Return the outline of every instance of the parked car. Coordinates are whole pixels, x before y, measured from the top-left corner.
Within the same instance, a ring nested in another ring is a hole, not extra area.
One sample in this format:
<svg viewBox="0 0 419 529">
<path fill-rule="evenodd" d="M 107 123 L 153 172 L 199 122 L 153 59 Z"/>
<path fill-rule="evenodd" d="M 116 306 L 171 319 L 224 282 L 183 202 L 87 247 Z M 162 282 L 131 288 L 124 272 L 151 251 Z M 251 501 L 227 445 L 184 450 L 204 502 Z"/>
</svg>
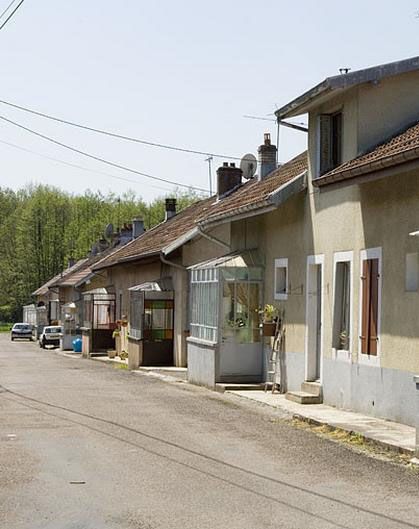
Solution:
<svg viewBox="0 0 419 529">
<path fill-rule="evenodd" d="M 16 339 L 28 339 L 32 341 L 33 339 L 33 326 L 27 323 L 15 323 L 12 328 L 11 331 L 11 340 L 13 341 Z"/>
<path fill-rule="evenodd" d="M 40 336 L 39 341 L 39 347 L 44 348 L 48 345 L 59 346 L 62 332 L 61 326 L 45 326 Z"/>
</svg>

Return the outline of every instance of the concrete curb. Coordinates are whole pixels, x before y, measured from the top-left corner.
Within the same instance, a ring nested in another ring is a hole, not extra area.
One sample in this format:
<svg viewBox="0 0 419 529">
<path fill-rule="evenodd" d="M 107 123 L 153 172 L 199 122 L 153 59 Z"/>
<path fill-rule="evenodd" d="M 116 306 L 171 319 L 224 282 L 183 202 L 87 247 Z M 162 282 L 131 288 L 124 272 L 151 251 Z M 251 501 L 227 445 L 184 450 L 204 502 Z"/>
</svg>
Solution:
<svg viewBox="0 0 419 529">
<path fill-rule="evenodd" d="M 362 441 L 369 445 L 385 449 L 389 451 L 410 456 L 414 455 L 415 451 L 411 449 L 402 447 L 380 440 L 370 438 L 363 433 L 354 429 L 349 429 L 334 425 L 330 423 L 299 414 L 294 413 L 291 418 L 316 426 L 326 426 L 332 431 L 343 431 L 350 435 L 356 435 L 360 437 Z"/>
</svg>

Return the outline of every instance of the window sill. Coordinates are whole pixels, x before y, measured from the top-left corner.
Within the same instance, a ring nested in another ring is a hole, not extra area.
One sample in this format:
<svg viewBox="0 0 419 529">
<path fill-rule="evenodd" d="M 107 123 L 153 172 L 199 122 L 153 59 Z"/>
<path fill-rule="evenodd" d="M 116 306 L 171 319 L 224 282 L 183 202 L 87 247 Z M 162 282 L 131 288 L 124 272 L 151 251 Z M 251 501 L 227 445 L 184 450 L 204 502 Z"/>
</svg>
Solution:
<svg viewBox="0 0 419 529">
<path fill-rule="evenodd" d="M 332 355 L 334 360 L 350 363 L 351 363 L 352 359 L 352 352 L 349 350 L 344 350 L 333 348 L 332 349 Z"/>
<path fill-rule="evenodd" d="M 143 340 L 143 338 L 139 338 L 132 336 L 128 336 L 128 341 L 133 341 L 138 342 Z"/>
<path fill-rule="evenodd" d="M 288 295 L 287 293 L 283 294 L 278 294 L 277 292 L 274 296 L 274 299 L 278 301 L 286 301 L 288 299 Z"/>
<path fill-rule="evenodd" d="M 194 343 L 198 345 L 201 345 L 209 347 L 214 347 L 218 345 L 218 343 L 216 342 L 210 341 L 195 337 L 191 336 L 190 336 L 186 338 L 186 341 L 189 343 Z"/>
</svg>

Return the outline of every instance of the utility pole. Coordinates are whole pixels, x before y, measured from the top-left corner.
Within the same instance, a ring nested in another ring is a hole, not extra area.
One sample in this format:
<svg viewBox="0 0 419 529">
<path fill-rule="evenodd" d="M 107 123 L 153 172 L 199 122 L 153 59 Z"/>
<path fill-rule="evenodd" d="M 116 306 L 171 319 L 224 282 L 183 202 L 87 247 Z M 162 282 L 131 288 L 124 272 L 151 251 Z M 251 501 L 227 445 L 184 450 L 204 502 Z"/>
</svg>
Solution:
<svg viewBox="0 0 419 529">
<path fill-rule="evenodd" d="M 209 184 L 210 196 L 212 196 L 212 165 L 211 165 L 213 158 L 213 156 L 210 156 L 204 161 L 208 162 L 209 176 Z"/>
</svg>

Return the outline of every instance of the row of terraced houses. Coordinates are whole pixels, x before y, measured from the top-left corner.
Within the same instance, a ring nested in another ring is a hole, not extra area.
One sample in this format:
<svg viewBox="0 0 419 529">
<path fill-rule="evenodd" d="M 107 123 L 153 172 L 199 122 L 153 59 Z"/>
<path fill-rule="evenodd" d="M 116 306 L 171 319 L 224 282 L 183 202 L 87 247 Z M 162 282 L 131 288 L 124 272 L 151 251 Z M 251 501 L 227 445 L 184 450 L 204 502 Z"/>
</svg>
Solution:
<svg viewBox="0 0 419 529">
<path fill-rule="evenodd" d="M 37 305 L 47 309 L 59 304 L 59 316 L 69 337 L 81 332 L 84 356 L 116 346 L 127 351 L 129 366 L 187 366 L 189 382 L 215 388 L 217 384 L 252 384 L 265 382 L 271 338 L 263 336 L 258 309 L 269 303 L 280 309 L 285 327 L 281 383 L 290 398 L 304 402 L 308 394 L 327 404 L 412 425 L 416 423 L 414 375 L 419 371 L 419 57 L 328 78 L 275 112 L 279 121 L 308 114 L 308 150 L 277 167 L 277 151 L 267 134 L 258 150 L 259 165 L 256 177 L 243 181 L 242 171 L 233 164 L 224 164 L 217 170 L 217 194 L 176 213 L 176 201 L 166 200 L 166 220 L 148 231 L 137 218 L 125 239 L 121 237 L 68 268 L 34 292 Z"/>
</svg>

